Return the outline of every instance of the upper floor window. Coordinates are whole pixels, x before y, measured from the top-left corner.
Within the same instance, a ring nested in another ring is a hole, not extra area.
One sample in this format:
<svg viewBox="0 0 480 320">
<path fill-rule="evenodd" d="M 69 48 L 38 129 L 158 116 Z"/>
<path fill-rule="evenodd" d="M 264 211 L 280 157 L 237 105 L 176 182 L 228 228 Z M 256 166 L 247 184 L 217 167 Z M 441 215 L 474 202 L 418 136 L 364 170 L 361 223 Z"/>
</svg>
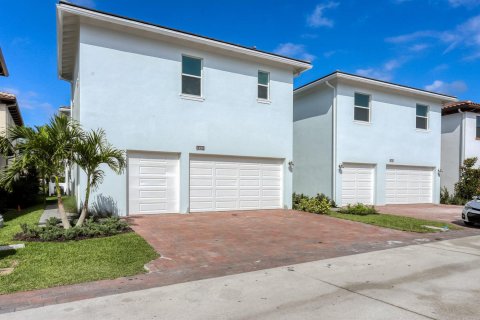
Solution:
<svg viewBox="0 0 480 320">
<path fill-rule="evenodd" d="M 477 116 L 476 119 L 476 139 L 480 139 L 480 116 Z"/>
<path fill-rule="evenodd" d="M 258 71 L 258 96 L 257 94 L 258 99 L 267 100 L 269 100 L 269 90 L 270 74 L 267 72 L 262 71 Z"/>
<path fill-rule="evenodd" d="M 370 95 L 359 93 L 355 93 L 354 98 L 354 119 L 355 121 L 370 122 Z"/>
<path fill-rule="evenodd" d="M 425 105 L 417 104 L 416 107 L 416 128 L 419 129 L 427 130 L 428 128 L 429 107 Z"/>
<path fill-rule="evenodd" d="M 197 96 L 202 96 L 202 59 L 186 56 L 182 56 L 182 94 Z"/>
</svg>

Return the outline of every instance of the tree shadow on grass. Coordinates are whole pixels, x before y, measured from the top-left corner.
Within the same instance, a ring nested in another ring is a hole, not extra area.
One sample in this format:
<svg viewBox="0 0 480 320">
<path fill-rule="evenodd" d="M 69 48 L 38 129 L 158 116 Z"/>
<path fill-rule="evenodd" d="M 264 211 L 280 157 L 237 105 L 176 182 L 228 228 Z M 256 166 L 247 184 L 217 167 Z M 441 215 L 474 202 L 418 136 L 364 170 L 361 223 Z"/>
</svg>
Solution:
<svg viewBox="0 0 480 320">
<path fill-rule="evenodd" d="M 34 205 L 36 206 L 29 207 L 20 211 L 18 211 L 13 209 L 9 210 L 5 213 L 2 214 L 5 223 L 15 219 L 33 212 L 41 209 L 44 207 L 41 205 Z"/>
</svg>

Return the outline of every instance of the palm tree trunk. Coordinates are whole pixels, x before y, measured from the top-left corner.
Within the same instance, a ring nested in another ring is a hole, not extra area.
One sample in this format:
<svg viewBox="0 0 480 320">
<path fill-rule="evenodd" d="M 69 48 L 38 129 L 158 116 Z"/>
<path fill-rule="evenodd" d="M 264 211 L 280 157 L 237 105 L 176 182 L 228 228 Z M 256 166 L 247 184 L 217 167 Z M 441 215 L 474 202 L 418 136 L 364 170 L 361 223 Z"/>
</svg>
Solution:
<svg viewBox="0 0 480 320">
<path fill-rule="evenodd" d="M 56 191 L 57 195 L 58 209 L 64 229 L 69 229 L 71 226 L 66 214 L 65 211 L 62 199 L 61 190 L 59 184 L 59 180 L 57 175 L 55 175 L 55 183 Z"/>
<path fill-rule="evenodd" d="M 87 184 L 85 198 L 82 209 L 81 214 L 76 224 L 77 227 L 82 225 L 87 216 L 88 212 L 88 206 L 90 191 L 90 174 L 87 174 Z"/>
</svg>

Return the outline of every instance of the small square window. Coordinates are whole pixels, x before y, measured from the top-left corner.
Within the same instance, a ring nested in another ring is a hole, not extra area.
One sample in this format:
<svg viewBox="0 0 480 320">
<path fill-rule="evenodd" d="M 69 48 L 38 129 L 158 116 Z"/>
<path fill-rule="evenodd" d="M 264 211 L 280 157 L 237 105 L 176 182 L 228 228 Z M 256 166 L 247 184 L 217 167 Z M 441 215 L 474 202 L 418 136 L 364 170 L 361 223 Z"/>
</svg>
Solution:
<svg viewBox="0 0 480 320">
<path fill-rule="evenodd" d="M 202 96 L 202 88 L 201 90 L 202 82 L 202 59 L 185 56 L 182 56 L 182 94 L 198 96 Z"/>
<path fill-rule="evenodd" d="M 354 98 L 354 104 L 355 102 L 354 111 L 354 121 L 370 122 L 370 96 L 365 94 L 357 93 L 355 93 Z"/>
<path fill-rule="evenodd" d="M 258 86 L 257 94 L 257 98 L 260 99 L 265 100 L 269 100 L 269 90 L 270 74 L 267 72 L 262 71 L 258 71 L 258 75 L 257 88 Z"/>
<path fill-rule="evenodd" d="M 416 107 L 416 128 L 418 129 L 427 130 L 428 128 L 429 108 L 429 107 L 425 105 L 417 104 Z"/>
</svg>

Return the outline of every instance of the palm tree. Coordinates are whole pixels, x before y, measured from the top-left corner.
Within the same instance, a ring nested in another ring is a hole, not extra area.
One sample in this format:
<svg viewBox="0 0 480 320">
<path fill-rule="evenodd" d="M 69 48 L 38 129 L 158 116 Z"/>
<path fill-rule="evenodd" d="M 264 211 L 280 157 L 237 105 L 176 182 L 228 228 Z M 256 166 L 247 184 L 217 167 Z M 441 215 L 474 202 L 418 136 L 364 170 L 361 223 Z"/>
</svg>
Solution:
<svg viewBox="0 0 480 320">
<path fill-rule="evenodd" d="M 40 177 L 43 181 L 44 204 L 46 195 L 46 188 L 45 179 L 49 176 L 50 170 L 47 151 L 44 149 L 47 142 L 45 131 L 45 126 L 32 128 L 16 126 L 10 128 L 8 132 L 0 137 L 0 154 L 3 154 L 7 159 L 12 160 L 7 167 L 3 169 L 0 181 L 0 185 L 3 185 L 6 189 L 11 191 L 13 182 L 20 177 L 21 174 L 27 172 L 29 168 L 35 167 Z M 28 150 L 37 150 L 34 152 L 28 152 Z"/>
<path fill-rule="evenodd" d="M 103 129 L 99 129 L 95 131 L 93 130 L 85 134 L 83 138 L 79 140 L 75 146 L 74 151 L 75 155 L 74 162 L 85 171 L 87 178 L 85 197 L 80 216 L 77 222 L 76 226 L 81 226 L 88 215 L 88 205 L 91 189 L 96 189 L 103 180 L 105 173 L 100 167 L 103 164 L 107 165 L 111 170 L 118 174 L 122 173 L 126 166 L 125 151 L 114 148 L 107 140 Z"/>
<path fill-rule="evenodd" d="M 46 126 L 30 128 L 28 127 L 14 127 L 9 130 L 8 137 L 3 139 L 0 145 L 3 151 L 13 150 L 13 161 L 3 171 L 2 177 L 0 179 L 0 184 L 10 189 L 13 181 L 23 172 L 29 167 L 34 166 L 41 174 L 43 178 L 53 176 L 55 180 L 58 208 L 64 229 L 70 228 L 71 226 L 65 212 L 63 204 L 61 190 L 59 184 L 59 178 L 63 173 L 67 164 L 70 164 L 73 159 L 73 147 L 77 142 L 84 135 L 78 123 L 63 115 L 58 116 L 54 116 Z M 5 140 L 5 139 L 9 139 L 10 147 Z"/>
</svg>

